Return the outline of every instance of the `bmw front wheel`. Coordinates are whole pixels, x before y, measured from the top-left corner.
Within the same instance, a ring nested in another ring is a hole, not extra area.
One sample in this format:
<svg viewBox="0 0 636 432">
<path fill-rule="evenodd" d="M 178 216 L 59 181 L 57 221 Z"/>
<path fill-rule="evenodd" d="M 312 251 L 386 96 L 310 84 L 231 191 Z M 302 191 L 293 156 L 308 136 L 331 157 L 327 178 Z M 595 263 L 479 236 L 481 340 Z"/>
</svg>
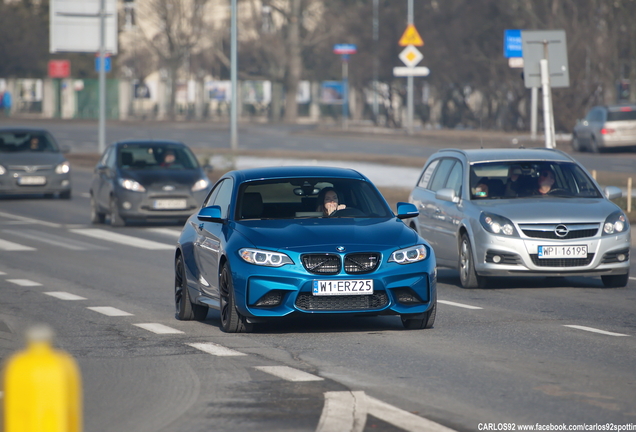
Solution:
<svg viewBox="0 0 636 432">
<path fill-rule="evenodd" d="M 236 299 L 231 272 L 227 263 L 223 267 L 221 272 L 219 285 L 220 291 L 220 310 L 221 330 L 227 333 L 247 333 L 253 331 L 253 324 L 247 322 L 246 318 L 240 314 L 236 307 Z"/>
<path fill-rule="evenodd" d="M 208 307 L 192 303 L 188 291 L 185 267 L 182 256 L 180 256 L 176 259 L 175 266 L 175 315 L 178 320 L 203 320 L 207 317 Z"/>
</svg>

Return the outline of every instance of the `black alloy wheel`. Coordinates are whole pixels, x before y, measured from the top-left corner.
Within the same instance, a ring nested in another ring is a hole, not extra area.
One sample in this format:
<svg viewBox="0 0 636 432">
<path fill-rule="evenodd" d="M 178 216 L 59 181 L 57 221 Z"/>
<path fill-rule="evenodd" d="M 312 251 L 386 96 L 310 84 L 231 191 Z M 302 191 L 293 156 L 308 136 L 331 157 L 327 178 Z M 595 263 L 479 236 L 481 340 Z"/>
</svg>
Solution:
<svg viewBox="0 0 636 432">
<path fill-rule="evenodd" d="M 404 328 L 409 329 L 427 329 L 432 328 L 436 317 L 436 311 L 437 303 L 436 300 L 430 310 L 422 314 L 416 314 L 412 315 L 406 314 L 401 315 L 401 320 Z"/>
<path fill-rule="evenodd" d="M 104 224 L 105 222 L 105 217 L 106 217 L 105 213 L 99 212 L 98 208 L 97 203 L 93 195 L 91 193 L 90 203 L 91 219 L 91 223 L 96 224 Z"/>
<path fill-rule="evenodd" d="M 237 310 L 233 282 L 230 269 L 226 262 L 221 271 L 219 284 L 220 292 L 220 310 L 221 330 L 227 333 L 250 333 L 253 329 L 253 324 L 247 322 L 246 318 L 241 315 Z"/>
<path fill-rule="evenodd" d="M 208 311 L 208 307 L 192 303 L 190 297 L 187 286 L 187 280 L 185 271 L 185 267 L 182 256 L 178 256 L 175 262 L 175 317 L 179 320 L 203 320 L 206 318 Z"/>
</svg>

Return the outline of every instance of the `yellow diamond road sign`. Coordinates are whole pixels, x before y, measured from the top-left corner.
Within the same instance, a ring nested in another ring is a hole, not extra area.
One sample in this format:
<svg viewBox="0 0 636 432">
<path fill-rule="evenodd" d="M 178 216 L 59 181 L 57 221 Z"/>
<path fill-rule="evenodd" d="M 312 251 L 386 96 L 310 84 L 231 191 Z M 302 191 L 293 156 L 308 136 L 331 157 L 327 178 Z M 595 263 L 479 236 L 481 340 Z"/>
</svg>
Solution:
<svg viewBox="0 0 636 432">
<path fill-rule="evenodd" d="M 399 41 L 399 46 L 406 46 L 410 45 L 417 46 L 423 46 L 424 42 L 420 35 L 413 24 L 409 24 L 406 29 L 404 33 Z"/>
<path fill-rule="evenodd" d="M 405 65 L 409 67 L 413 67 L 419 63 L 423 58 L 423 56 L 419 50 L 413 46 L 409 45 L 399 54 L 399 58 L 403 61 Z"/>
</svg>

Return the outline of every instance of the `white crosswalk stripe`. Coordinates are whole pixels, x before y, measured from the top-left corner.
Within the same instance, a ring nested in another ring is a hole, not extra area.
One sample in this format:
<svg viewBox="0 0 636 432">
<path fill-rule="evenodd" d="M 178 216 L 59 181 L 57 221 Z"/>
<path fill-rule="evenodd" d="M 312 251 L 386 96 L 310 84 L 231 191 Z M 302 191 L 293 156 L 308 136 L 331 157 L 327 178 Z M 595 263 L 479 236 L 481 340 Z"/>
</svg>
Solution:
<svg viewBox="0 0 636 432">
<path fill-rule="evenodd" d="M 8 282 L 21 286 L 25 287 L 34 286 L 42 286 L 42 284 L 37 282 L 32 281 L 27 279 L 7 279 L 7 283 Z"/>
<path fill-rule="evenodd" d="M 8 230 L 4 230 L 2 231 L 13 235 L 18 236 L 39 242 L 61 247 L 66 249 L 79 251 L 84 250 L 108 250 L 108 248 L 85 242 L 70 239 L 67 237 L 54 235 L 43 231 L 30 230 L 25 230 L 14 231 Z"/>
<path fill-rule="evenodd" d="M 87 309 L 109 316 L 133 316 L 133 314 L 129 313 L 113 307 L 109 307 L 107 306 L 105 307 L 88 307 Z"/>
<path fill-rule="evenodd" d="M 11 251 L 34 251 L 38 249 L 31 247 L 1 239 L 0 240 L 0 250 Z"/>
<path fill-rule="evenodd" d="M 219 356 L 244 356 L 248 354 L 239 352 L 211 342 L 206 343 L 191 343 L 185 344 L 212 355 Z"/>
<path fill-rule="evenodd" d="M 98 239 L 134 247 L 150 250 L 173 250 L 176 246 L 169 244 L 161 243 L 132 236 L 101 229 L 71 229 L 70 232 Z"/>
<path fill-rule="evenodd" d="M 155 323 L 139 323 L 134 325 L 154 333 L 157 334 L 180 334 L 185 332 L 161 324 Z"/>
<path fill-rule="evenodd" d="M 323 378 L 307 373 L 303 371 L 286 366 L 257 366 L 256 369 L 278 377 L 288 381 L 296 382 L 315 381 L 320 381 L 324 380 Z"/>
<path fill-rule="evenodd" d="M 73 294 L 67 292 L 63 292 L 59 291 L 60 292 L 45 292 L 44 294 L 63 300 L 75 301 L 80 300 L 86 300 L 86 298 Z"/>
</svg>

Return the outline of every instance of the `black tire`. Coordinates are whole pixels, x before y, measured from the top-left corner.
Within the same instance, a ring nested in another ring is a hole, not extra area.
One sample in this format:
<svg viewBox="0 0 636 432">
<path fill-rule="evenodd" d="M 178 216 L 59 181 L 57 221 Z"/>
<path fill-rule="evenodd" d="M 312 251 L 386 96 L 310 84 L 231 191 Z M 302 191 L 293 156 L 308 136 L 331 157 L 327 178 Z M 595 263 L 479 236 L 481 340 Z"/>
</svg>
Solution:
<svg viewBox="0 0 636 432">
<path fill-rule="evenodd" d="M 175 317 L 179 320 L 203 320 L 206 318 L 208 311 L 208 307 L 202 305 L 194 304 L 191 301 L 189 292 L 187 288 L 187 280 L 182 256 L 179 256 L 175 262 Z"/>
<path fill-rule="evenodd" d="M 595 138 L 593 137 L 591 137 L 590 142 L 590 150 L 594 153 L 602 153 L 603 150 L 602 149 L 598 144 Z"/>
<path fill-rule="evenodd" d="M 572 136 L 571 144 L 573 151 L 580 152 L 582 151 L 582 148 L 579 140 L 577 136 L 575 135 Z"/>
<path fill-rule="evenodd" d="M 70 190 L 59 193 L 59 198 L 62 199 L 67 199 L 65 200 L 71 199 L 72 194 L 71 190 Z"/>
<path fill-rule="evenodd" d="M 422 314 L 413 315 L 407 314 L 401 315 L 402 325 L 407 329 L 427 329 L 432 328 L 435 320 L 436 314 L 436 310 L 437 302 L 435 301 L 432 308 L 428 311 Z"/>
<path fill-rule="evenodd" d="M 463 234 L 461 238 L 459 254 L 459 269 L 461 285 L 465 288 L 483 288 L 486 286 L 487 278 L 477 275 L 475 269 L 471 244 L 467 234 Z"/>
<path fill-rule="evenodd" d="M 246 318 L 239 313 L 236 307 L 236 303 L 232 277 L 231 272 L 227 263 L 225 263 L 221 271 L 219 284 L 220 294 L 220 312 L 221 330 L 227 333 L 250 333 L 253 329 L 253 324 L 247 322 Z"/>
<path fill-rule="evenodd" d="M 605 275 L 601 277 L 603 283 L 606 288 L 621 288 L 626 286 L 629 280 L 629 273 L 622 275 Z"/>
<path fill-rule="evenodd" d="M 120 216 L 118 208 L 116 198 L 111 196 L 110 201 L 110 225 L 114 227 L 120 227 L 125 226 L 126 222 L 125 219 Z"/>
<path fill-rule="evenodd" d="M 90 201 L 91 219 L 91 223 L 96 224 L 104 224 L 105 222 L 105 213 L 99 212 L 97 204 L 92 194 L 91 195 Z"/>
</svg>

